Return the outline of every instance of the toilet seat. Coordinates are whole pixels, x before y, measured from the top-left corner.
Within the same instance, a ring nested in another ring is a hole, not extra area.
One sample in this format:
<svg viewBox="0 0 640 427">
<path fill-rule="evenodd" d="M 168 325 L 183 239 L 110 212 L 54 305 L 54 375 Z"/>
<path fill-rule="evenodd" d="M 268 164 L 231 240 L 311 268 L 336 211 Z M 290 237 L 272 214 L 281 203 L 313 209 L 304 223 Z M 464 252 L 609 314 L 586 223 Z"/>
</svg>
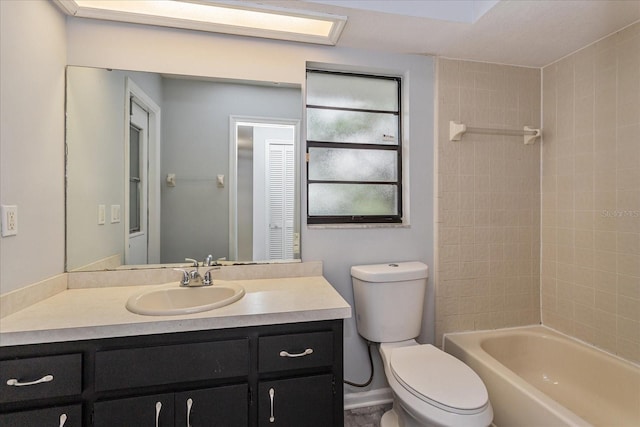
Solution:
<svg viewBox="0 0 640 427">
<path fill-rule="evenodd" d="M 391 352 L 389 364 L 394 377 L 404 388 L 416 397 L 425 402 L 448 412 L 463 415 L 476 414 L 486 409 L 489 403 L 487 390 L 479 376 L 470 368 L 461 361 L 431 345 L 416 345 L 396 348 Z"/>
</svg>

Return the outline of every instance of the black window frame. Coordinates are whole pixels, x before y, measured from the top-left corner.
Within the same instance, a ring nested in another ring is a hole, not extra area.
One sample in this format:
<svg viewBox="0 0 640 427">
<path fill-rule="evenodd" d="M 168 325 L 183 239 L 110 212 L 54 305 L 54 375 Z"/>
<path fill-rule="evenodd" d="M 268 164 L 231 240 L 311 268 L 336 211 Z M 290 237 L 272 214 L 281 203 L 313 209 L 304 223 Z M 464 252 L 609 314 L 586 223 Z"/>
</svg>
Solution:
<svg viewBox="0 0 640 427">
<path fill-rule="evenodd" d="M 403 222 L 403 199 L 402 140 L 402 77 L 359 73 L 332 71 L 316 69 L 307 69 L 305 74 L 314 73 L 320 73 L 379 79 L 384 80 L 391 80 L 397 82 L 397 111 L 389 110 L 377 110 L 337 107 L 331 107 L 309 104 L 305 101 L 306 111 L 311 108 L 317 109 L 373 113 L 392 114 L 397 116 L 397 144 L 356 143 L 347 141 L 341 142 L 319 141 L 306 139 L 306 146 L 307 225 L 335 224 L 398 224 Z M 310 148 L 354 149 L 359 150 L 373 150 L 396 151 L 397 167 L 396 181 L 351 181 L 329 180 L 310 180 L 309 175 Z M 397 190 L 397 214 L 393 215 L 309 215 L 309 184 L 347 184 L 370 185 L 394 185 Z"/>
<path fill-rule="evenodd" d="M 141 188 L 142 180 L 140 176 L 143 169 L 141 164 L 142 158 L 140 138 L 142 130 L 130 123 L 130 134 L 129 149 L 131 154 L 134 147 L 137 152 L 137 176 L 134 176 L 131 169 L 134 164 L 132 161 L 132 157 L 130 153 L 129 169 L 130 199 L 131 201 L 131 187 L 133 183 L 135 189 L 135 206 L 130 206 L 129 219 L 129 233 L 130 235 L 142 232 L 142 199 L 142 190 Z M 137 136 L 135 143 L 136 147 L 133 146 L 131 139 L 133 129 L 135 129 Z M 135 221 L 131 220 L 135 217 Z"/>
</svg>

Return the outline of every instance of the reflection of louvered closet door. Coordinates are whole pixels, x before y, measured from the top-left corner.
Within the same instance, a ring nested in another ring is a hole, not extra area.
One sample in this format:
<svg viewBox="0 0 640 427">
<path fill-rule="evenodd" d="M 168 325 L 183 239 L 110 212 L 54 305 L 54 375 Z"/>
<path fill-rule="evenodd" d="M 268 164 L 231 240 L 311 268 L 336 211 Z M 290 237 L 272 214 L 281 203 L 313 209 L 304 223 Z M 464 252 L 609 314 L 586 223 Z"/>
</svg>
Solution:
<svg viewBox="0 0 640 427">
<path fill-rule="evenodd" d="M 267 161 L 268 169 L 266 173 L 266 181 L 267 206 L 269 229 L 267 233 L 267 253 L 269 259 L 293 259 L 294 199 L 294 147 L 290 144 L 280 144 L 274 141 L 267 141 Z"/>
</svg>

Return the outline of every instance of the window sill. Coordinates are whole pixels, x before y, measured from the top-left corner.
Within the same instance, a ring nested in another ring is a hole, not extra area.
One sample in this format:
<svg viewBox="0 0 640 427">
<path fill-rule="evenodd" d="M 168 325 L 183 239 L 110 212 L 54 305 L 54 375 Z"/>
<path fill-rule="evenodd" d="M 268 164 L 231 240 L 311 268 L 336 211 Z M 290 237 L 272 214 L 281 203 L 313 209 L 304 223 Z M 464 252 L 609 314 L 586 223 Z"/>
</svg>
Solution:
<svg viewBox="0 0 640 427">
<path fill-rule="evenodd" d="M 410 224 L 398 223 L 345 223 L 341 224 L 307 224 L 307 229 L 370 229 L 393 228 L 410 228 Z"/>
</svg>

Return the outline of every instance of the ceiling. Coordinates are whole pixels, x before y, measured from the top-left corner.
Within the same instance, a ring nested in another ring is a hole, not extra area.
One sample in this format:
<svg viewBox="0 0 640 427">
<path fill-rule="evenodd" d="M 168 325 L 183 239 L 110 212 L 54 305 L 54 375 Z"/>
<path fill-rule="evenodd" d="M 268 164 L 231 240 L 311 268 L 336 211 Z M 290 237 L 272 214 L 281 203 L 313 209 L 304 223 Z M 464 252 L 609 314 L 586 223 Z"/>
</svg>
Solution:
<svg viewBox="0 0 640 427">
<path fill-rule="evenodd" d="M 242 2 L 270 5 L 291 9 L 314 11 L 348 16 L 348 22 L 336 46 L 370 49 L 401 53 L 434 55 L 454 58 L 533 67 L 542 67 L 633 23 L 640 20 L 640 0 L 501 0 L 491 7 L 490 1 L 477 1 L 484 4 L 484 9 L 474 15 L 473 19 L 446 20 L 430 18 L 425 16 L 441 16 L 428 13 L 430 8 L 441 7 L 446 2 L 433 0 L 415 0 L 403 1 L 405 8 L 396 7 L 393 14 L 379 11 L 397 2 L 390 0 L 364 1 L 360 3 L 345 1 L 262 0 Z M 347 8 L 336 4 L 349 4 L 358 8 Z M 367 10 L 367 3 L 373 4 Z"/>
</svg>

